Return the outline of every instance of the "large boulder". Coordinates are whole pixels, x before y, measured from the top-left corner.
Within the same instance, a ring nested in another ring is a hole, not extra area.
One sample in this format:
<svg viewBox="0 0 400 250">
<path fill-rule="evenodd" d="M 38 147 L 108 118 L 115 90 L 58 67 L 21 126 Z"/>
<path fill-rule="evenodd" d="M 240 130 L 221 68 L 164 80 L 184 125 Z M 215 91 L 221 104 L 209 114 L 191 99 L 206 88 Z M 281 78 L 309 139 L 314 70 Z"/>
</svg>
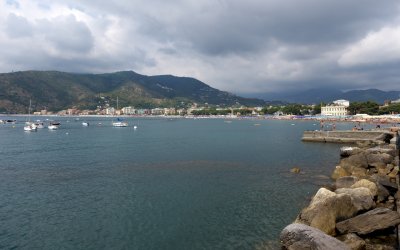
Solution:
<svg viewBox="0 0 400 250">
<path fill-rule="evenodd" d="M 356 188 L 341 188 L 336 190 L 335 193 L 340 194 L 347 194 L 351 196 L 352 202 L 358 211 L 368 210 L 374 207 L 375 203 L 373 199 L 373 196 L 368 188 L 364 187 L 360 187 Z"/>
<path fill-rule="evenodd" d="M 335 185 L 336 189 L 343 188 L 349 188 L 359 180 L 360 179 L 354 176 L 344 176 L 337 179 L 336 180 Z"/>
<path fill-rule="evenodd" d="M 302 210 L 296 220 L 297 223 L 301 223 L 317 228 L 326 233 L 330 235 L 335 235 L 335 227 L 337 219 L 346 219 L 351 217 L 355 215 L 359 210 L 353 203 L 351 196 L 348 194 L 337 194 L 328 190 L 324 188 L 320 188 L 317 193 L 313 198 L 309 206 Z"/>
<path fill-rule="evenodd" d="M 331 178 L 335 180 L 342 177 L 348 176 L 352 173 L 347 172 L 344 168 L 340 166 L 336 166 L 336 167 L 333 173 L 332 174 Z"/>
<path fill-rule="evenodd" d="M 386 229 L 400 224 L 400 215 L 395 211 L 385 208 L 376 208 L 372 210 L 365 213 L 349 219 L 340 222 L 336 224 L 336 228 L 341 234 L 348 233 L 356 233 L 359 235 L 363 235 L 371 233 L 375 231 L 380 230 Z"/>
<path fill-rule="evenodd" d="M 353 233 L 348 234 L 342 235 L 336 238 L 340 240 L 343 242 L 352 250 L 365 250 L 366 242 L 361 238 L 355 234 Z"/>
<path fill-rule="evenodd" d="M 357 167 L 353 167 L 352 170 L 351 175 L 354 176 L 358 177 L 359 178 L 367 177 L 368 176 L 368 172 L 366 168 Z"/>
<path fill-rule="evenodd" d="M 369 189 L 372 195 L 375 196 L 377 195 L 378 191 L 377 185 L 375 183 L 365 179 L 361 179 L 363 180 L 358 181 L 350 187 L 353 188 L 364 187 Z"/>
<path fill-rule="evenodd" d="M 390 196 L 390 192 L 383 186 L 379 184 L 377 186 L 378 190 L 377 197 L 377 202 L 382 202 L 386 200 Z"/>
<path fill-rule="evenodd" d="M 362 168 L 368 168 L 368 163 L 366 155 L 364 152 L 359 153 L 354 155 L 352 155 L 346 158 L 343 158 L 340 162 L 340 166 L 341 166 L 347 170 L 348 172 L 352 172 L 348 170 L 350 170 L 355 167 Z"/>
<path fill-rule="evenodd" d="M 280 235 L 280 241 L 282 245 L 282 249 L 293 250 L 309 249 L 318 250 L 350 250 L 350 248 L 344 243 L 332 237 L 317 229 L 303 224 L 299 224 L 295 223 L 289 225 L 283 229 Z"/>
<path fill-rule="evenodd" d="M 377 153 L 373 154 L 367 154 L 367 159 L 368 165 L 373 166 L 379 165 L 383 164 L 385 167 L 387 163 L 388 164 L 393 162 L 394 158 L 392 155 L 385 153 Z"/>
<path fill-rule="evenodd" d="M 396 183 L 391 181 L 391 178 L 388 176 L 377 175 L 373 175 L 372 177 L 371 175 L 371 179 L 375 182 L 383 186 L 389 190 L 392 194 L 396 193 L 398 189 L 398 187 Z"/>
<path fill-rule="evenodd" d="M 340 156 L 344 158 L 353 155 L 357 154 L 361 152 L 360 148 L 356 147 L 353 147 L 345 146 L 340 148 Z"/>
<path fill-rule="evenodd" d="M 388 172 L 388 177 L 391 178 L 396 178 L 398 176 L 399 172 L 399 166 L 395 166 L 390 172 L 389 174 Z"/>
<path fill-rule="evenodd" d="M 366 150 L 367 154 L 382 153 L 390 154 L 390 155 L 394 157 L 398 154 L 396 149 L 392 147 L 374 147 Z"/>
</svg>

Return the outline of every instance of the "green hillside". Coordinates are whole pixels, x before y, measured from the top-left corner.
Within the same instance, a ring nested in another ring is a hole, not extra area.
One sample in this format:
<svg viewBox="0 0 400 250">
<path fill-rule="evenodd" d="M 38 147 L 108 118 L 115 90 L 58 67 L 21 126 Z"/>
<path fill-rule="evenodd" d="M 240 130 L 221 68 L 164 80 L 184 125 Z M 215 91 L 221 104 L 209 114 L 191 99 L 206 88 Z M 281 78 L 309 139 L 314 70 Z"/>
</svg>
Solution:
<svg viewBox="0 0 400 250">
<path fill-rule="evenodd" d="M 106 99 L 112 106 L 116 106 L 115 101 L 118 96 L 120 107 L 129 105 L 144 108 L 181 106 L 193 103 L 226 106 L 237 104 L 249 106 L 255 106 L 264 105 L 264 100 L 243 98 L 232 94 L 215 89 L 200 81 L 192 78 L 167 75 L 157 76 L 147 76 L 138 74 L 132 71 L 127 71 L 104 74 L 82 74 L 53 71 L 24 71 L 0 74 L 0 112 L 15 113 L 26 113 L 30 100 L 32 100 L 32 110 L 39 110 L 44 109 L 55 111 L 73 107 L 84 109 L 94 109 L 98 106 L 104 105 Z"/>
</svg>

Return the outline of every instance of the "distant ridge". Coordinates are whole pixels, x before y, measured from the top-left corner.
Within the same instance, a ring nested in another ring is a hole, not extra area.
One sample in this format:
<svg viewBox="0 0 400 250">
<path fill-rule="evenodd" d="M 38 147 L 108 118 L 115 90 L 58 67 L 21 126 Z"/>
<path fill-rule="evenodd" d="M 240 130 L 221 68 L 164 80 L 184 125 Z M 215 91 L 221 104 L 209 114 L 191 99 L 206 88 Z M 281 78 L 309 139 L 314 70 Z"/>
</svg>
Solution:
<svg viewBox="0 0 400 250">
<path fill-rule="evenodd" d="M 114 103 L 118 95 L 120 107 L 129 105 L 141 108 L 184 106 L 193 103 L 227 106 L 237 104 L 251 106 L 262 106 L 266 103 L 262 99 L 245 98 L 216 89 L 196 79 L 188 77 L 179 77 L 168 75 L 148 76 L 129 71 L 101 74 L 88 74 L 70 73 L 55 71 L 23 71 L 19 72 L 5 73 L 0 74 L 0 112 L 15 113 L 26 112 L 31 98 L 33 110 L 47 109 L 54 111 L 69 108 L 74 106 L 83 109 L 94 109 L 100 105 L 104 105 L 106 99 L 110 106 L 116 106 Z"/>
<path fill-rule="evenodd" d="M 323 102 L 329 102 L 340 99 L 344 99 L 348 100 L 352 102 L 359 101 L 374 101 L 378 103 L 383 104 L 385 100 L 396 100 L 400 98 L 400 91 L 384 91 L 377 89 L 357 90 L 353 90 L 344 92 L 333 88 L 320 88 L 318 89 L 314 89 L 292 93 L 275 93 L 271 94 L 257 95 L 267 100 L 278 100 L 293 103 L 311 104 L 315 104 Z"/>
</svg>

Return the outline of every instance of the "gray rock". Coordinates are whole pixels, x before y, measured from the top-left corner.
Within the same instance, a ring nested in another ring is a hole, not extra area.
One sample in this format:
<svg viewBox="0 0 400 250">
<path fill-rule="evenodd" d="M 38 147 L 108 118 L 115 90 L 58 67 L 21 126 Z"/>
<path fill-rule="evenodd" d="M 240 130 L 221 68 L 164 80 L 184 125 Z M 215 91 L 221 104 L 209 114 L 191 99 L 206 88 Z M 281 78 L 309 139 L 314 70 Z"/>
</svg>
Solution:
<svg viewBox="0 0 400 250">
<path fill-rule="evenodd" d="M 349 172 L 351 172 L 352 168 L 356 167 L 361 168 L 366 168 L 368 167 L 368 163 L 367 158 L 364 152 L 360 152 L 362 153 L 355 154 L 341 160 L 339 165 L 346 169 Z"/>
<path fill-rule="evenodd" d="M 354 233 L 351 233 L 349 234 L 342 235 L 338 237 L 336 238 L 340 240 L 343 242 L 352 250 L 364 250 L 366 245 L 365 241 Z"/>
<path fill-rule="evenodd" d="M 352 186 L 354 184 L 360 179 L 354 176 L 343 176 L 345 177 L 341 177 L 336 180 L 335 185 L 337 189 L 342 188 L 348 188 Z"/>
<path fill-rule="evenodd" d="M 346 194 L 350 195 L 352 200 L 352 204 L 355 206 L 358 211 L 362 211 L 371 209 L 371 208 L 375 207 L 375 203 L 373 199 L 373 196 L 368 188 L 364 187 L 360 187 L 356 188 L 341 188 L 336 190 L 335 193 L 340 194 Z"/>
<path fill-rule="evenodd" d="M 386 200 L 389 196 L 390 194 L 388 190 L 383 186 L 379 184 L 377 186 L 378 190 L 377 197 L 377 202 L 382 202 Z"/>
<path fill-rule="evenodd" d="M 374 166 L 377 164 L 384 164 L 386 167 L 386 164 L 392 163 L 394 159 L 394 157 L 389 154 L 385 153 L 377 153 L 375 154 L 367 154 L 367 157 L 368 165 L 373 166 Z"/>
<path fill-rule="evenodd" d="M 328 235 L 317 229 L 303 224 L 299 224 L 295 223 L 289 225 L 283 229 L 280 235 L 280 240 L 282 245 L 282 249 L 293 250 L 311 249 L 316 250 L 350 250 L 350 248 L 344 243 Z"/>
<path fill-rule="evenodd" d="M 385 208 L 376 208 L 363 214 L 362 214 L 350 219 L 337 223 L 336 226 L 337 230 L 342 234 L 347 233 L 356 233 L 359 235 L 363 235 L 371 233 L 375 231 L 384 229 L 400 224 L 400 215 L 395 211 Z"/>
<path fill-rule="evenodd" d="M 365 246 L 365 250 L 399 250 L 395 247 L 382 244 L 366 244 Z"/>
<path fill-rule="evenodd" d="M 391 182 L 389 177 L 387 176 L 378 175 L 374 175 L 370 177 L 372 178 L 371 179 L 377 183 L 383 186 L 389 190 L 389 192 L 393 193 L 393 194 L 397 192 L 398 188 L 397 184 L 393 182 Z"/>
<path fill-rule="evenodd" d="M 397 155 L 397 150 L 395 148 L 391 147 L 383 147 L 379 146 L 381 147 L 375 147 L 367 149 L 366 152 L 369 154 L 380 153 L 384 153 L 389 154 L 394 157 Z"/>
<path fill-rule="evenodd" d="M 353 147 L 345 146 L 340 148 L 340 156 L 343 157 L 348 157 L 352 155 L 360 153 L 361 149 L 357 147 Z"/>
</svg>

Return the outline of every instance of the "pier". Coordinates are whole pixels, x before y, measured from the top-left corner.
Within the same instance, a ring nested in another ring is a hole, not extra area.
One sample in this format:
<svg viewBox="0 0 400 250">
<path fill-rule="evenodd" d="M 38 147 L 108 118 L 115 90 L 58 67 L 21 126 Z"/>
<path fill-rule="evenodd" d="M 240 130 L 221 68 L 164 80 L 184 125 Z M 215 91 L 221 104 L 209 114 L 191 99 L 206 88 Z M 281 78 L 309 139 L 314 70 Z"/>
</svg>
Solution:
<svg viewBox="0 0 400 250">
<path fill-rule="evenodd" d="M 304 131 L 302 141 L 311 142 L 321 142 L 344 143 L 372 142 L 382 143 L 383 142 L 397 145 L 398 141 L 398 135 L 397 131 L 393 131 L 389 130 L 384 130 L 354 131 L 350 130 L 326 131 L 314 130 L 316 131 Z"/>
</svg>

